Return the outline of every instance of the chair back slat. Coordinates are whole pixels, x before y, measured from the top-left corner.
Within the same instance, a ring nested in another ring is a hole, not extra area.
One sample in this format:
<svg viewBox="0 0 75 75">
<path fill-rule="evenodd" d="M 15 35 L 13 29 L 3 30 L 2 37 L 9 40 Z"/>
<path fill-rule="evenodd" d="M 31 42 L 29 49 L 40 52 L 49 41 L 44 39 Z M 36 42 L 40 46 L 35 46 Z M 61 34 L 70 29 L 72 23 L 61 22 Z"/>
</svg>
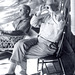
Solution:
<svg viewBox="0 0 75 75">
<path fill-rule="evenodd" d="M 63 42 L 65 34 L 65 32 L 64 30 L 61 36 L 61 39 L 58 44 L 58 49 L 56 53 L 56 57 L 59 57 L 60 56 L 62 52 Z"/>
</svg>

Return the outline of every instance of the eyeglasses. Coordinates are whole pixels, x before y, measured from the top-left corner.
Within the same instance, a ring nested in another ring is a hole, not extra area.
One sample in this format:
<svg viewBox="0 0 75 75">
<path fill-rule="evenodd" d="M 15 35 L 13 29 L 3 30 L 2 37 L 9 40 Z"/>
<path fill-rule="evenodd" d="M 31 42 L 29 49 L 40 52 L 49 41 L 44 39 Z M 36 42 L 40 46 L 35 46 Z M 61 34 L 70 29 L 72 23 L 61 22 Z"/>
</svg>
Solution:
<svg viewBox="0 0 75 75">
<path fill-rule="evenodd" d="M 48 5 L 46 8 L 49 9 Z"/>
<path fill-rule="evenodd" d="M 47 4 L 44 6 L 46 6 L 48 10 L 51 6 L 51 4 Z"/>
<path fill-rule="evenodd" d="M 47 5 L 46 4 L 45 9 L 49 9 L 50 7 L 51 6 Z"/>
</svg>

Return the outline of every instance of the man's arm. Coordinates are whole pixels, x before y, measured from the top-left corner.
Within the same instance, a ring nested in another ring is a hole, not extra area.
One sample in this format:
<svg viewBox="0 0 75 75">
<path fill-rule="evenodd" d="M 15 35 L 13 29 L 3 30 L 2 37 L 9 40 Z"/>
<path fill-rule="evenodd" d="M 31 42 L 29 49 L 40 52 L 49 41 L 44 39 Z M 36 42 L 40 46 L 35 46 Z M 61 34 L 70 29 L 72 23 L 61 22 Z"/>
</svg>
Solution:
<svg viewBox="0 0 75 75">
<path fill-rule="evenodd" d="M 65 20 L 63 14 L 59 13 L 57 16 L 57 19 L 55 16 L 54 20 L 56 24 L 54 24 L 54 29 L 56 37 L 55 37 L 57 42 L 58 41 L 59 41 L 62 34 L 63 30 L 65 26 Z"/>
<path fill-rule="evenodd" d="M 56 41 L 59 41 L 63 31 L 65 26 L 65 19 L 64 21 L 60 21 L 60 26 L 59 26 L 56 38 Z"/>
<path fill-rule="evenodd" d="M 40 27 L 42 19 L 44 18 L 44 15 L 41 15 L 42 11 L 42 7 L 40 5 L 39 10 L 39 11 L 34 14 L 30 22 L 30 24 L 34 27 Z"/>
<path fill-rule="evenodd" d="M 15 31 L 2 31 L 2 34 L 5 35 L 9 35 L 14 36 L 23 35 L 24 34 L 21 30 L 17 30 Z"/>
<path fill-rule="evenodd" d="M 33 27 L 40 27 L 41 23 L 45 22 L 43 21 L 50 15 L 47 13 L 43 13 L 45 14 L 39 14 L 41 15 L 34 14 L 30 22 Z"/>
<path fill-rule="evenodd" d="M 38 15 L 37 17 L 35 13 L 33 16 L 34 17 L 32 17 L 30 22 L 31 26 L 35 27 L 39 27 L 39 25 L 38 20 L 39 22 Z"/>
</svg>

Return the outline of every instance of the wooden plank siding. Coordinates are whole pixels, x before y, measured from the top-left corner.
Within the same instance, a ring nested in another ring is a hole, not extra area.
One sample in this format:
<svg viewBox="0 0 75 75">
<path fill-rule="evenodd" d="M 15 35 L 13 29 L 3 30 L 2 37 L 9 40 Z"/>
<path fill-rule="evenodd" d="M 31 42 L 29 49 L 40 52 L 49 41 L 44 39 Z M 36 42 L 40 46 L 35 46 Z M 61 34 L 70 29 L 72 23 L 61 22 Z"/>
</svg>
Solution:
<svg viewBox="0 0 75 75">
<path fill-rule="evenodd" d="M 67 1 L 67 3 L 65 7 L 69 9 L 68 10 L 67 12 L 68 12 L 67 16 L 67 20 L 66 31 L 66 37 L 73 50 L 75 51 L 75 36 L 72 34 L 71 29 L 71 15 L 69 13 L 71 10 L 71 4 L 70 0 L 65 0 L 64 1 L 64 3 Z"/>
<path fill-rule="evenodd" d="M 72 16 L 68 15 L 68 22 L 66 30 L 66 37 L 71 46 L 75 53 L 75 36 L 72 34 L 71 29 L 71 17 Z"/>
</svg>

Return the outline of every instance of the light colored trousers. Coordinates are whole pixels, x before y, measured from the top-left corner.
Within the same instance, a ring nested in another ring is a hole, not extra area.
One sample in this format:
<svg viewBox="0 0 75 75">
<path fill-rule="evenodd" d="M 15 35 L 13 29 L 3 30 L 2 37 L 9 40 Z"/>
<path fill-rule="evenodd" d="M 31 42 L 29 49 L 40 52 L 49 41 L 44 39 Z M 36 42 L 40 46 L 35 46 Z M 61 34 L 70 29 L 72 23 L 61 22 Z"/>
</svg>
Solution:
<svg viewBox="0 0 75 75">
<path fill-rule="evenodd" d="M 53 55 L 54 54 L 56 50 L 49 48 L 50 47 L 46 44 L 48 43 L 44 41 L 45 42 L 41 42 L 43 41 L 42 39 L 38 40 L 37 38 L 33 38 L 31 39 L 23 39 L 17 42 L 14 47 L 12 55 L 10 59 L 13 63 L 20 63 L 25 60 L 31 58 L 31 59 L 34 58 L 39 58 L 44 57 L 49 55 Z"/>
<path fill-rule="evenodd" d="M 32 38 L 34 39 L 23 39 L 17 42 L 14 47 L 12 55 L 10 59 L 13 63 L 19 64 L 26 60 L 26 59 L 30 59 L 31 57 L 31 59 L 35 58 L 39 58 L 44 57 L 49 55 L 53 55 L 55 52 L 55 50 L 54 49 L 50 49 L 48 45 L 46 44 L 48 43 L 41 39 L 38 40 L 37 38 Z"/>
</svg>

